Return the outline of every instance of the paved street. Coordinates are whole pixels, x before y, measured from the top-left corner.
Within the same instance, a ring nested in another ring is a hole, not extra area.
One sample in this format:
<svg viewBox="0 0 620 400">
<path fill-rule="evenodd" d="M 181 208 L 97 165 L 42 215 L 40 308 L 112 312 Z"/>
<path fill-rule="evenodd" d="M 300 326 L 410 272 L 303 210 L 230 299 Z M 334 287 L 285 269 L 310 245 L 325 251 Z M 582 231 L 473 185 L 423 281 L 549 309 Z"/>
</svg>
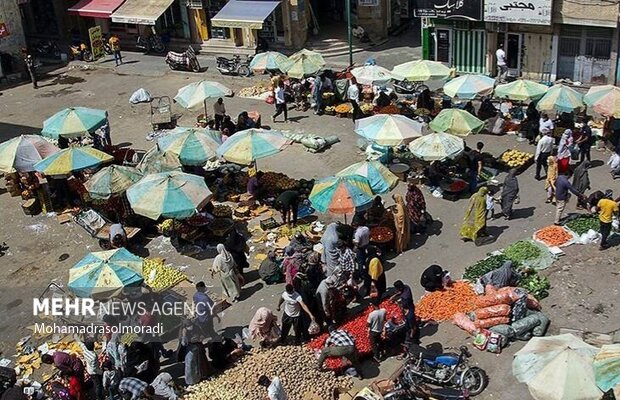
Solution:
<svg viewBox="0 0 620 400">
<path fill-rule="evenodd" d="M 106 109 L 109 113 L 113 142 L 147 150 L 154 144 L 145 140 L 150 126 L 148 104 L 130 105 L 128 99 L 134 90 L 143 87 L 155 96 L 174 96 L 178 88 L 200 78 L 217 80 L 237 91 L 249 85 L 254 78 L 223 77 L 207 62 L 208 70 L 200 74 L 170 72 L 161 57 L 126 53 L 126 65 L 109 69 L 106 62 L 84 70 L 79 67 L 52 72 L 36 91 L 26 84 L 2 91 L 0 98 L 0 142 L 23 133 L 39 131 L 43 120 L 64 107 L 82 106 Z M 53 218 L 44 216 L 28 217 L 21 212 L 19 198 L 12 198 L 2 190 L 0 214 L 0 240 L 10 245 L 9 253 L 1 258 L 0 281 L 4 290 L 0 290 L 1 325 L 0 350 L 5 358 L 13 354 L 16 340 L 28 333 L 27 327 L 32 324 L 31 302 L 52 279 L 66 285 L 69 268 L 87 253 L 98 249 L 97 242 L 75 223 L 60 224 Z M 420 274 L 429 265 L 435 263 L 450 271 L 453 277 L 460 277 L 465 267 L 482 258 L 488 253 L 521 239 L 531 237 L 534 231 L 553 222 L 554 207 L 545 203 L 544 183 L 533 180 L 533 167 L 519 177 L 521 192 L 513 221 L 499 219 L 489 222 L 489 232 L 498 238 L 495 243 L 480 247 L 460 241 L 458 232 L 467 200 L 453 202 L 435 198 L 425 192 L 429 211 L 442 225 L 432 236 L 416 237 L 410 250 L 388 261 L 386 268 L 388 286 L 398 278 L 410 284 L 417 299 L 423 293 L 419 283 Z M 542 302 L 543 310 L 552 319 L 550 333 L 555 334 L 562 326 L 606 333 L 619 328 L 620 312 L 614 305 L 618 295 L 619 252 L 617 247 L 600 253 L 596 246 L 572 246 L 566 250 L 566 255 L 544 274 L 549 276 L 552 284 L 551 295 Z M 356 146 L 357 138 L 351 120 L 290 111 L 291 124 L 269 124 L 274 128 L 321 135 L 338 135 L 342 141 L 323 153 L 311 154 L 300 145 L 294 145 L 277 155 L 260 161 L 260 169 L 283 172 L 295 178 L 319 178 L 330 175 L 364 158 Z M 517 341 L 499 355 L 473 350 L 473 357 L 490 375 L 490 387 L 478 398 L 512 400 L 530 398 L 526 387 L 516 382 L 511 373 L 512 354 L 524 345 Z M 234 305 L 224 313 L 222 324 L 230 332 L 237 332 L 248 323 L 257 308 L 263 306 L 274 309 L 284 285 L 265 287 L 255 279 L 246 284 L 242 302 Z M 168 263 L 181 267 L 196 281 L 203 280 L 215 285 L 206 273 L 211 264 L 211 259 L 201 260 L 177 253 L 167 240 L 158 237 L 148 241 L 144 255 L 166 258 Z M 468 334 L 448 322 L 436 327 L 428 327 L 423 333 L 423 344 L 440 343 L 444 346 L 455 346 L 472 341 Z M 471 147 L 479 140 L 485 143 L 485 150 L 497 156 L 509 147 L 533 152 L 533 148 L 511 136 L 480 135 L 466 140 Z M 387 67 L 416 57 L 418 49 L 396 46 L 388 50 L 356 54 L 355 61 L 361 63 L 370 55 L 377 57 L 378 63 Z M 617 182 L 612 184 L 605 164 L 609 153 L 594 151 L 595 166 L 590 173 L 593 190 L 612 188 L 619 192 Z M 227 109 L 232 116 L 243 110 L 256 110 L 262 113 L 265 124 L 273 110 L 272 106 L 256 100 L 234 97 L 225 99 Z M 372 379 L 389 375 L 399 364 L 391 358 L 379 367 L 367 362 L 366 375 Z M 180 115 L 179 126 L 193 126 L 198 110 L 188 111 L 175 106 L 174 111 Z M 394 192 L 405 193 L 405 187 L 402 183 Z M 258 265 L 251 254 L 251 266 Z M 330 216 L 319 216 L 325 223 Z M 573 213 L 574 202 L 567 207 Z M 394 203 L 386 196 L 388 204 Z"/>
</svg>

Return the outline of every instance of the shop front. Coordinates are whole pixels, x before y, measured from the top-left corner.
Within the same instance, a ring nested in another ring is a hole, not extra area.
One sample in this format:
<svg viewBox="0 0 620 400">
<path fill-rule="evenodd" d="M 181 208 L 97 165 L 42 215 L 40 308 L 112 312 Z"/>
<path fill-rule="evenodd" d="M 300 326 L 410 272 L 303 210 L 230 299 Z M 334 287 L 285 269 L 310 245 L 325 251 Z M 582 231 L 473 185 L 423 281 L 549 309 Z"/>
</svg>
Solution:
<svg viewBox="0 0 620 400">
<path fill-rule="evenodd" d="M 110 33 L 111 17 L 112 13 L 122 5 L 125 0 L 81 0 L 67 10 L 67 14 L 73 18 L 71 22 L 72 30 L 71 38 L 72 42 L 77 42 L 82 41 L 88 37 L 88 30 L 95 26 L 100 26 L 102 31 L 106 34 Z"/>
</svg>

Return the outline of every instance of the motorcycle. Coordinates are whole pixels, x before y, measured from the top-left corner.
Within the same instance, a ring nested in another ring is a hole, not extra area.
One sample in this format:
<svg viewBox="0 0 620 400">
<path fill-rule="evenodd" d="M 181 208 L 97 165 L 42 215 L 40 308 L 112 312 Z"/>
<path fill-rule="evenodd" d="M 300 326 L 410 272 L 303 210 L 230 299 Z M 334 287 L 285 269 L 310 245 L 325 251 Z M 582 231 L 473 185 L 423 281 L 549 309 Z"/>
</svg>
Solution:
<svg viewBox="0 0 620 400">
<path fill-rule="evenodd" d="M 236 55 L 231 59 L 224 57 L 216 57 L 216 63 L 217 63 L 216 67 L 220 73 L 224 74 L 244 76 L 247 77 L 251 75 L 251 71 L 249 67 L 252 57 L 249 56 L 245 61 L 241 61 L 240 56 Z"/>
<path fill-rule="evenodd" d="M 109 37 L 106 35 L 105 34 L 102 41 L 103 45 L 103 48 L 106 55 L 112 55 L 113 53 L 112 49 L 109 43 Z"/>
<path fill-rule="evenodd" d="M 396 80 L 393 85 L 396 93 L 401 94 L 417 94 L 429 88 L 428 86 L 417 82 L 412 82 L 406 79 L 402 80 Z"/>
<path fill-rule="evenodd" d="M 148 54 L 152 51 L 158 54 L 162 54 L 166 51 L 166 47 L 161 37 L 157 35 L 154 28 L 152 26 L 151 31 L 152 35 L 146 36 L 138 36 L 136 43 L 136 47 L 142 50 L 144 54 Z"/>
<path fill-rule="evenodd" d="M 172 70 L 183 70 L 196 72 L 200 72 L 201 68 L 194 50 L 190 45 L 187 51 L 181 53 L 169 51 L 165 57 L 165 61 Z"/>
<path fill-rule="evenodd" d="M 51 40 L 46 40 L 44 41 L 40 41 L 34 46 L 34 50 L 35 54 L 41 57 L 47 57 L 60 58 L 61 52 L 59 47 L 58 47 L 57 43 Z"/>
<path fill-rule="evenodd" d="M 93 57 L 92 53 L 89 49 L 88 46 L 83 43 L 77 45 L 70 45 L 71 56 L 73 60 L 79 60 L 89 62 L 93 61 Z"/>
<path fill-rule="evenodd" d="M 437 355 L 430 354 L 423 349 L 416 355 L 410 353 L 406 363 L 406 369 L 414 376 L 420 377 L 424 382 L 444 387 L 448 387 L 460 389 L 466 389 L 472 397 L 481 394 L 488 384 L 488 377 L 485 371 L 480 368 L 470 366 L 468 360 L 472 356 L 466 346 L 462 346 L 458 349 L 460 354 L 452 353 L 445 353 Z"/>
</svg>

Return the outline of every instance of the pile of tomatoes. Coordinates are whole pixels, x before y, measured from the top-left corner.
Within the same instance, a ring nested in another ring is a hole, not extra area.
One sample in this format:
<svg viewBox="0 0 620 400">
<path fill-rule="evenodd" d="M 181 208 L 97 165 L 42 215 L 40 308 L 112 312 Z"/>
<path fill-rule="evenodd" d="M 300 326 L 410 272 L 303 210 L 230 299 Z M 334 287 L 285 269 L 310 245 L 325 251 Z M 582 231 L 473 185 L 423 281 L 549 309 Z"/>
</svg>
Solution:
<svg viewBox="0 0 620 400">
<path fill-rule="evenodd" d="M 362 359 L 371 355 L 372 351 L 367 324 L 368 315 L 373 311 L 373 307 L 369 307 L 361 313 L 350 317 L 337 328 L 347 332 L 354 338 L 359 358 Z M 397 323 L 402 323 L 403 319 L 402 311 L 398 305 L 390 300 L 385 300 L 380 304 L 380 308 L 386 309 L 386 322 L 394 316 Z M 336 371 L 341 370 L 348 366 L 348 362 L 341 358 L 329 357 L 324 364 L 325 368 Z M 314 351 L 320 351 L 323 347 L 329 335 L 328 333 L 324 333 L 312 339 L 307 346 Z"/>
</svg>

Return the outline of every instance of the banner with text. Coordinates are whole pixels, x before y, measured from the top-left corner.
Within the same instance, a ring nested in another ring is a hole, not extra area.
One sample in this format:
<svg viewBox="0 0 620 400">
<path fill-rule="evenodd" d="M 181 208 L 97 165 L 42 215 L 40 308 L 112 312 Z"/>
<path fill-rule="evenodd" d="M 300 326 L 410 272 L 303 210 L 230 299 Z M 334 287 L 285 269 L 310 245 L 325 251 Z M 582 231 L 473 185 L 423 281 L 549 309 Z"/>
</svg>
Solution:
<svg viewBox="0 0 620 400">
<path fill-rule="evenodd" d="M 419 17 L 432 17 L 452 19 L 461 19 L 473 21 L 478 21 L 482 20 L 482 0 L 417 0 L 414 11 L 414 16 Z"/>
<path fill-rule="evenodd" d="M 489 22 L 515 23 L 541 25 L 551 25 L 552 4 L 552 0 L 509 1 L 511 0 L 485 0 L 484 9 L 484 21 Z"/>
</svg>

